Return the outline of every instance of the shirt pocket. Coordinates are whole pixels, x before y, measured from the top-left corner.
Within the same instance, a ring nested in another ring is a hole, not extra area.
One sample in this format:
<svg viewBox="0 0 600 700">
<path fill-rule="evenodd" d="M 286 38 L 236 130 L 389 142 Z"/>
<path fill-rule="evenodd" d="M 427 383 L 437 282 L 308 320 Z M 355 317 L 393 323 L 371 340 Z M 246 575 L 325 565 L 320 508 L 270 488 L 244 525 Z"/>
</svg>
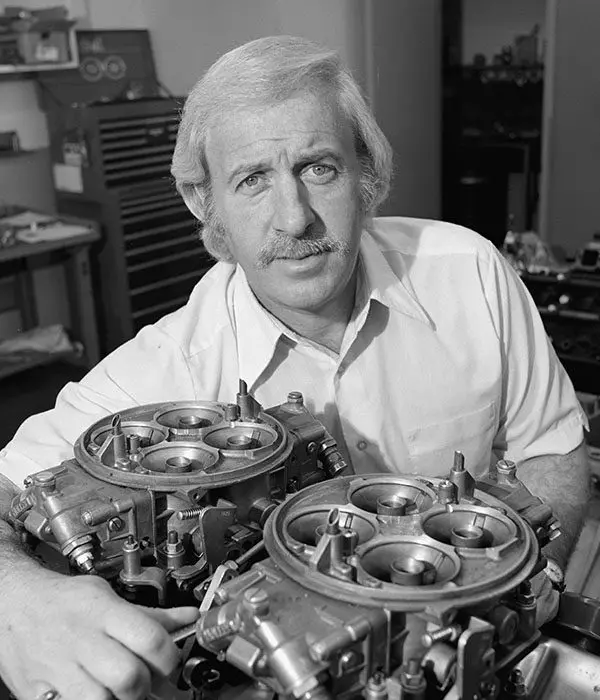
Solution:
<svg viewBox="0 0 600 700">
<path fill-rule="evenodd" d="M 416 428 L 407 432 L 407 443 L 412 472 L 428 476 L 447 476 L 453 464 L 454 451 L 459 450 L 465 455 L 465 468 L 475 476 L 480 476 L 488 471 L 491 463 L 493 441 L 496 431 L 496 403 L 491 403 L 470 413 L 454 417 L 449 420 Z"/>
</svg>

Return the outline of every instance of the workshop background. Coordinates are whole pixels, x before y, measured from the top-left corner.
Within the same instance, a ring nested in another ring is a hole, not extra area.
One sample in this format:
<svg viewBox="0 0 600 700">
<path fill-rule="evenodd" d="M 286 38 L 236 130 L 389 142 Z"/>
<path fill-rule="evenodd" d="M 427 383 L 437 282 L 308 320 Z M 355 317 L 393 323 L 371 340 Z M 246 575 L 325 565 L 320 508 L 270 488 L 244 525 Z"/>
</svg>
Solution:
<svg viewBox="0 0 600 700">
<path fill-rule="evenodd" d="M 223 52 L 252 38 L 279 33 L 303 35 L 339 49 L 362 85 L 395 152 L 395 180 L 382 214 L 442 218 L 472 227 L 493 241 L 511 259 L 534 295 L 554 343 L 592 420 L 591 455 L 600 443 L 595 417 L 600 411 L 600 264 L 599 127 L 600 3 L 583 0 L 241 0 L 70 0 L 51 6 L 42 1 L 0 2 L 0 443 L 5 444 L 26 416 L 51 407 L 58 389 L 147 324 L 178 307 L 211 263 L 198 242 L 195 222 L 174 191 L 168 172 L 181 101 L 204 70 Z M 598 547 L 597 527 L 592 523 L 584 533 L 586 545 Z M 577 590 L 585 590 L 588 569 L 578 569 Z"/>
</svg>

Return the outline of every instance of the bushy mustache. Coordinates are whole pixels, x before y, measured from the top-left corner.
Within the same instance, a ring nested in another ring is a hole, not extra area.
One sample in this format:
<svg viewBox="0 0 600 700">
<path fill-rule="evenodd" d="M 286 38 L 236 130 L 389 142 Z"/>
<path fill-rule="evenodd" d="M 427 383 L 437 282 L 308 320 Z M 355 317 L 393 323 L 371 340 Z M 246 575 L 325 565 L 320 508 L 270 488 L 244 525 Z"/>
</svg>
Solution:
<svg viewBox="0 0 600 700">
<path fill-rule="evenodd" d="M 257 267 L 264 268 L 275 260 L 280 258 L 293 259 L 301 259 L 308 256 L 326 253 L 336 253 L 345 254 L 349 252 L 349 246 L 345 243 L 327 236 L 319 237 L 294 238 L 281 233 L 279 236 L 263 244 L 257 254 Z"/>
</svg>

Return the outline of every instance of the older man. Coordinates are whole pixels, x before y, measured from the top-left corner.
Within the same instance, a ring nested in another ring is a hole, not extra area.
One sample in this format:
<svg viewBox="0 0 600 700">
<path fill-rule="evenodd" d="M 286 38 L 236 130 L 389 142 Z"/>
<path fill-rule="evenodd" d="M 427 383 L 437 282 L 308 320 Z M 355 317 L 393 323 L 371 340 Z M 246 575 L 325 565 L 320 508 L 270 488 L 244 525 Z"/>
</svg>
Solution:
<svg viewBox="0 0 600 700">
<path fill-rule="evenodd" d="M 303 391 L 309 407 L 329 428 L 356 472 L 388 471 L 445 474 L 454 449 L 461 449 L 473 474 L 485 473 L 492 459 L 506 457 L 520 462 L 519 476 L 556 510 L 567 534 L 554 554 L 563 565 L 578 528 L 588 491 L 583 435 L 585 420 L 570 383 L 551 348 L 533 304 L 517 277 L 488 242 L 468 230 L 438 222 L 399 218 L 373 220 L 374 211 L 389 190 L 391 150 L 338 56 L 302 38 L 274 37 L 254 41 L 223 56 L 196 85 L 186 102 L 173 161 L 173 173 L 184 200 L 203 226 L 204 244 L 220 261 L 197 285 L 186 306 L 146 329 L 99 364 L 81 382 L 64 388 L 53 411 L 28 419 L 0 456 L 2 512 L 26 475 L 70 457 L 73 441 L 98 417 L 138 404 L 168 400 L 203 399 L 229 401 L 242 376 L 262 405 L 275 405 L 290 388 Z M 165 630 L 194 616 L 190 609 L 145 613 L 117 598 L 99 578 L 67 578 L 44 570 L 23 552 L 8 524 L 0 527 L 0 672 L 19 698 L 105 698 L 136 699 L 145 697 L 154 677 L 170 671 L 176 654 Z"/>
</svg>

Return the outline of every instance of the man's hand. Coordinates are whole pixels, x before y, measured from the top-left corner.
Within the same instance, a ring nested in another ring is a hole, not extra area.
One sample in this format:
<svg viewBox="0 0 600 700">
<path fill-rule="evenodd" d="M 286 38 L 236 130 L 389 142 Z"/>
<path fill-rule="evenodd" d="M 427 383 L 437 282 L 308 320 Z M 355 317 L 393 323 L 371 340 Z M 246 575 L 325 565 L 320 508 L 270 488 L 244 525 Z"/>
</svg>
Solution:
<svg viewBox="0 0 600 700">
<path fill-rule="evenodd" d="M 195 621 L 198 615 L 197 608 L 152 609 L 135 606 L 120 599 L 103 579 L 92 576 L 66 577 L 40 568 L 33 580 L 23 581 L 22 590 L 3 591 L 0 597 L 0 675 L 19 700 L 33 700 L 51 688 L 59 692 L 61 700 L 107 700 L 114 697 L 120 700 L 143 700 L 150 692 L 153 682 L 161 680 L 175 668 L 178 660 L 178 652 L 168 632 Z"/>
</svg>

